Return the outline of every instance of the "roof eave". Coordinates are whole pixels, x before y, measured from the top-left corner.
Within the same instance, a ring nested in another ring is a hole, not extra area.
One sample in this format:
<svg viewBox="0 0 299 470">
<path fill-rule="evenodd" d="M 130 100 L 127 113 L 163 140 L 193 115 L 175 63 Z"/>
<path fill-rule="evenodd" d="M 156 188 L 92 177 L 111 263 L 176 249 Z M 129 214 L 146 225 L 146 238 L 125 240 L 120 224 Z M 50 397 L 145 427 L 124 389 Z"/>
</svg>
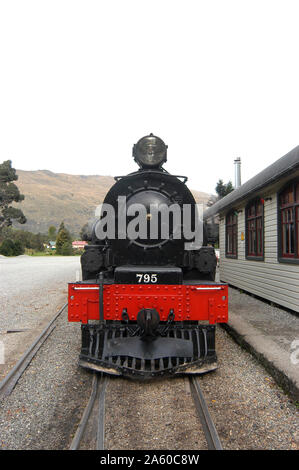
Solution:
<svg viewBox="0 0 299 470">
<path fill-rule="evenodd" d="M 280 179 L 286 176 L 298 168 L 299 168 L 299 145 L 283 157 L 272 164 L 242 185 L 213 205 L 204 212 L 204 219 L 207 219 L 229 209 L 234 205 L 239 204 L 243 200 L 249 197 L 258 191 L 276 182 Z M 281 160 L 286 159 L 286 164 L 289 158 L 293 156 L 297 159 L 290 165 L 286 165 L 267 179 L 254 185 L 254 181 L 260 177 L 263 173 L 267 173 L 267 171 Z M 249 186 L 248 190 L 244 192 L 244 187 Z"/>
</svg>

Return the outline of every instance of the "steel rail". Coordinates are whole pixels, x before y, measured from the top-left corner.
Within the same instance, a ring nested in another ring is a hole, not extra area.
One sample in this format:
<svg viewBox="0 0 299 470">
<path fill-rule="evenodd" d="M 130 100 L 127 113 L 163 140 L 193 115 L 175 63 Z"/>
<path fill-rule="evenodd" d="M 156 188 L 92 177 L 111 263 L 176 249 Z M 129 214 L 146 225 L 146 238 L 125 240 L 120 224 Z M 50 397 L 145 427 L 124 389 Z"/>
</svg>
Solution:
<svg viewBox="0 0 299 470">
<path fill-rule="evenodd" d="M 0 383 L 0 399 L 6 397 L 10 395 L 18 381 L 30 363 L 37 352 L 44 343 L 48 337 L 52 332 L 55 328 L 57 326 L 53 324 L 60 314 L 63 312 L 67 305 L 67 302 L 58 312 L 54 317 L 48 324 L 28 349 L 24 353 L 19 360 L 11 370 Z"/>
<path fill-rule="evenodd" d="M 102 379 L 102 384 L 101 388 L 99 392 L 99 397 L 98 422 L 97 431 L 96 450 L 104 450 L 105 438 L 105 397 L 106 387 L 108 379 L 106 375 Z"/>
<path fill-rule="evenodd" d="M 96 429 L 95 450 L 104 450 L 105 432 L 105 394 L 108 377 L 94 371 L 93 376 L 92 387 L 89 400 L 85 408 L 69 449 L 72 450 L 79 450 L 84 439 L 84 435 L 91 420 L 93 420 L 95 425 L 91 427 Z"/>
<path fill-rule="evenodd" d="M 198 413 L 202 424 L 203 429 L 207 442 L 209 450 L 224 450 L 221 443 L 216 429 L 210 414 L 204 397 L 199 384 L 197 377 L 189 377 L 192 396 Z"/>
<path fill-rule="evenodd" d="M 79 449 L 80 444 L 85 430 L 92 410 L 94 406 L 97 394 L 98 386 L 98 375 L 95 371 L 93 374 L 92 388 L 90 397 L 86 407 L 85 408 L 79 424 L 73 439 L 70 446 L 70 450 L 75 450 Z"/>
</svg>

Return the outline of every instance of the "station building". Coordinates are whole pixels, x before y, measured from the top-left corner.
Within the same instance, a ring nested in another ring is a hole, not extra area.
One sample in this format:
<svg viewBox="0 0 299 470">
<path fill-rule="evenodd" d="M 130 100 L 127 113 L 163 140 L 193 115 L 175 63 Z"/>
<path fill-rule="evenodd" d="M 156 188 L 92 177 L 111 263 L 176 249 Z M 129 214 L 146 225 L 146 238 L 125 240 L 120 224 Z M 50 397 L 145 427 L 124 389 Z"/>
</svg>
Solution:
<svg viewBox="0 0 299 470">
<path fill-rule="evenodd" d="M 287 154 L 207 209 L 204 214 L 204 219 L 209 222 L 218 219 L 219 223 L 220 273 L 220 280 L 245 291 L 251 293 L 299 313 L 299 146 Z"/>
</svg>

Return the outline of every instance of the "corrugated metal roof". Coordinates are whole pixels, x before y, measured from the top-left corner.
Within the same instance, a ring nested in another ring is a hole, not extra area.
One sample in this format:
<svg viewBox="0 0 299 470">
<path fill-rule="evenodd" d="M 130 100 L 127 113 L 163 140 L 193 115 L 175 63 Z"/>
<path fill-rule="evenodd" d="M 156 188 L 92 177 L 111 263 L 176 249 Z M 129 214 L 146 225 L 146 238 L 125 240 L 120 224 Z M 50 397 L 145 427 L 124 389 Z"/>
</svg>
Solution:
<svg viewBox="0 0 299 470">
<path fill-rule="evenodd" d="M 279 159 L 242 185 L 220 200 L 204 212 L 204 219 L 206 219 L 217 214 L 242 200 L 251 194 L 275 182 L 284 176 L 298 168 L 299 168 L 299 145 L 284 156 Z"/>
</svg>

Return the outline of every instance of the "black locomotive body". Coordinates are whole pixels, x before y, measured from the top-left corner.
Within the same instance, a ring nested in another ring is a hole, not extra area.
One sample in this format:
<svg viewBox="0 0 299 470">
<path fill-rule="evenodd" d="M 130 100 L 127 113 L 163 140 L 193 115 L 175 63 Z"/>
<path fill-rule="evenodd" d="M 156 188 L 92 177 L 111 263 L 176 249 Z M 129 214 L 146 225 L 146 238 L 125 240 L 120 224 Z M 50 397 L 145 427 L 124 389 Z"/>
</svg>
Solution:
<svg viewBox="0 0 299 470">
<path fill-rule="evenodd" d="M 227 322 L 227 288 L 225 284 L 215 282 L 216 259 L 214 248 L 207 245 L 211 238 L 209 227 L 200 226 L 196 204 L 193 196 L 186 185 L 186 178 L 172 175 L 166 172 L 162 166 L 166 159 L 167 148 L 162 140 L 152 134 L 139 140 L 133 149 L 133 155 L 140 168 L 137 172 L 121 177 L 116 177 L 116 182 L 105 197 L 100 218 L 94 222 L 85 251 L 81 258 L 82 272 L 82 282 L 69 284 L 69 321 L 82 321 L 82 347 L 79 362 L 82 366 L 112 374 L 143 378 L 180 373 L 200 373 L 215 369 L 217 365 L 215 346 L 215 322 Z M 195 234 L 201 229 L 200 247 Z M 186 236 L 186 216 L 190 222 Z"/>
</svg>

